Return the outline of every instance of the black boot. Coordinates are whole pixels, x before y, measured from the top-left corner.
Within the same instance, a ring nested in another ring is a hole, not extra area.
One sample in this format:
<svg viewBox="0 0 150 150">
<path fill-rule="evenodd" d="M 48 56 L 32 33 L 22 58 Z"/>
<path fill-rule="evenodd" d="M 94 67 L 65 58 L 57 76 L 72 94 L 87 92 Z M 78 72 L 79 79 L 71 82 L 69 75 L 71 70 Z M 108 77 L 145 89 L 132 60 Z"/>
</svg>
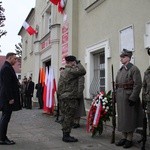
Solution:
<svg viewBox="0 0 150 150">
<path fill-rule="evenodd" d="M 125 145 L 124 143 L 123 148 L 129 148 L 133 146 L 133 142 L 128 140 L 126 140 Z"/>
<path fill-rule="evenodd" d="M 65 142 L 78 142 L 78 139 L 77 139 L 73 137 L 71 137 L 69 132 L 63 132 L 63 136 L 62 140 Z"/>
</svg>

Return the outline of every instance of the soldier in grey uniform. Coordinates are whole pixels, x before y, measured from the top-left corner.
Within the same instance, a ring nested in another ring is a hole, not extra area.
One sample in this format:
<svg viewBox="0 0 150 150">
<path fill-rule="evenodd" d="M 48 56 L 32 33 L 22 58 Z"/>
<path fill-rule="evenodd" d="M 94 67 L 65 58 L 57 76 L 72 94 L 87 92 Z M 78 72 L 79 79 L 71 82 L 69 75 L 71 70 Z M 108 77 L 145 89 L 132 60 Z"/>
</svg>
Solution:
<svg viewBox="0 0 150 150">
<path fill-rule="evenodd" d="M 70 55 L 70 56 L 65 57 L 66 63 L 65 68 L 62 73 L 61 71 L 60 77 L 58 83 L 58 87 L 57 94 L 58 98 L 61 102 L 60 106 L 62 114 L 63 114 L 64 118 L 62 124 L 63 138 L 61 139 L 65 142 L 76 142 L 79 140 L 75 138 L 70 136 L 72 126 L 74 119 L 74 117 L 76 110 L 78 102 L 78 78 L 86 74 L 86 70 L 85 69 L 80 63 L 77 65 L 77 61 L 75 56 Z"/>
<path fill-rule="evenodd" d="M 124 148 L 128 148 L 132 147 L 133 143 L 132 144 L 133 134 L 134 132 L 137 127 L 142 127 L 142 118 L 143 120 L 142 106 L 140 101 L 140 97 L 139 97 L 142 86 L 142 83 L 140 71 L 136 66 L 131 63 L 130 62 L 132 56 L 132 52 L 125 49 L 124 48 L 120 56 L 120 60 L 123 65 L 122 66 L 119 70 L 116 77 L 116 97 L 118 116 L 118 131 L 122 132 L 123 137 L 122 138 L 121 140 L 116 143 L 116 146 L 123 146 Z"/>
<path fill-rule="evenodd" d="M 74 128 L 79 128 L 80 126 L 80 118 L 84 116 L 86 116 L 86 114 L 84 102 L 84 97 L 83 93 L 84 89 L 84 84 L 85 80 L 84 76 L 82 76 L 78 78 L 78 106 L 76 111 L 75 116 L 73 127 Z"/>
<path fill-rule="evenodd" d="M 146 107 L 147 111 L 148 122 L 149 128 L 149 137 L 150 135 L 150 65 L 144 73 L 143 84 L 142 95 L 142 99 L 144 103 L 144 107 Z M 148 51 L 148 55 L 150 55 L 150 48 Z"/>
</svg>

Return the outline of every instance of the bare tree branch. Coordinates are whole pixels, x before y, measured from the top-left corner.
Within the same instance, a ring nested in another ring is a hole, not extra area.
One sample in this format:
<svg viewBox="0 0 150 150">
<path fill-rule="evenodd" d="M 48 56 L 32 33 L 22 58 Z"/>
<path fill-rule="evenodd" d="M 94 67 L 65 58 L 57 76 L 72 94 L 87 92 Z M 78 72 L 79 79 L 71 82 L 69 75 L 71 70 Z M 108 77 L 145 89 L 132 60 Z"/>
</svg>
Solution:
<svg viewBox="0 0 150 150">
<path fill-rule="evenodd" d="M 21 59 L 22 55 L 22 43 L 17 43 L 19 44 L 15 44 L 15 48 L 17 48 L 15 50 L 18 57 Z"/>
<path fill-rule="evenodd" d="M 0 27 L 1 28 L 5 26 L 4 22 L 6 19 L 5 15 L 4 14 L 5 9 L 2 7 L 2 2 L 0 2 Z M 0 38 L 4 35 L 6 35 L 7 32 L 4 30 L 2 30 L 0 29 Z"/>
</svg>

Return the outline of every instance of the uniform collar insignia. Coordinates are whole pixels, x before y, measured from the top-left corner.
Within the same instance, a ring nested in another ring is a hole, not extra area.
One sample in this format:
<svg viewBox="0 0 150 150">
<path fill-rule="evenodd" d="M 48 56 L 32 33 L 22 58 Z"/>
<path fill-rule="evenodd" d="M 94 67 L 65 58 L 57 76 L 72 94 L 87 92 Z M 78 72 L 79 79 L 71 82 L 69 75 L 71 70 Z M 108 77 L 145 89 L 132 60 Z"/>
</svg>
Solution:
<svg viewBox="0 0 150 150">
<path fill-rule="evenodd" d="M 134 65 L 131 63 L 126 64 L 128 65 L 121 65 L 123 66 L 119 69 L 122 70 L 124 67 L 127 71 L 128 70 Z"/>
</svg>

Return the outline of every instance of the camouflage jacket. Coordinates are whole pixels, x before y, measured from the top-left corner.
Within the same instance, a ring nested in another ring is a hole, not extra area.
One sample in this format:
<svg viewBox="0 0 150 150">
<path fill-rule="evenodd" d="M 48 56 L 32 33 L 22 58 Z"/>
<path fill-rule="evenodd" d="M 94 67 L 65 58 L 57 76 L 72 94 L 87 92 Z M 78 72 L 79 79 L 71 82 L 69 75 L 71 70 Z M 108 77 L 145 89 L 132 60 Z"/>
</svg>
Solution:
<svg viewBox="0 0 150 150">
<path fill-rule="evenodd" d="M 144 71 L 143 85 L 142 96 L 142 100 L 147 101 L 149 101 L 150 103 L 150 68 L 149 66 L 145 72 Z"/>
<path fill-rule="evenodd" d="M 61 72 L 60 77 L 58 83 L 58 88 L 57 93 L 58 99 L 67 99 L 78 98 L 78 79 L 81 75 L 82 76 L 86 74 L 86 71 L 84 67 L 83 67 L 79 62 L 78 67 L 65 66 L 65 69 Z"/>
</svg>

